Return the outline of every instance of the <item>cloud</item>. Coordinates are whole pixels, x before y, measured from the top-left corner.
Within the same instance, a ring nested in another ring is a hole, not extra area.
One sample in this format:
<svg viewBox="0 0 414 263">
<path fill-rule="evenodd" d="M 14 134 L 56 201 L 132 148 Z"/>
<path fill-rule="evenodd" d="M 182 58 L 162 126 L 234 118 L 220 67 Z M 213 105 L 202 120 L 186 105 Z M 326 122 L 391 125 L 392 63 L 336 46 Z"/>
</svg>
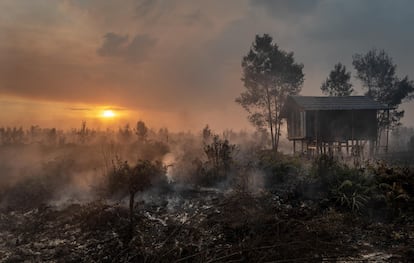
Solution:
<svg viewBox="0 0 414 263">
<path fill-rule="evenodd" d="M 98 48 L 97 53 L 102 56 L 107 57 L 117 57 L 125 59 L 127 61 L 134 62 L 138 63 L 144 60 L 147 56 L 151 48 L 155 45 L 156 41 L 155 39 L 147 35 L 137 35 L 129 42 L 129 35 L 120 35 L 112 32 L 108 32 L 110 33 L 105 34 L 104 39 L 102 46 Z"/>
<path fill-rule="evenodd" d="M 72 107 L 68 108 L 69 110 L 74 111 L 89 111 L 93 110 L 91 108 L 79 107 Z"/>
<path fill-rule="evenodd" d="M 154 22 L 166 15 L 166 14 L 175 12 L 174 11 L 174 1 L 151 0 L 136 0 L 135 17 L 136 18 L 140 20 L 145 20 L 148 22 Z"/>
<path fill-rule="evenodd" d="M 279 1 L 261 0 L 197 1 L 127 0 L 121 2 L 114 0 L 66 0 L 58 3 L 52 0 L 40 0 L 42 5 L 35 5 L 29 0 L 0 0 L 0 93 L 38 100 L 77 102 L 105 105 L 115 105 L 121 108 L 152 111 L 155 119 L 167 112 L 169 117 L 183 113 L 195 122 L 210 123 L 227 123 L 231 120 L 233 126 L 242 123 L 246 116 L 233 101 L 243 89 L 241 81 L 241 58 L 247 53 L 256 34 L 269 33 L 281 49 L 294 52 L 296 61 L 304 64 L 305 80 L 302 95 L 321 95 L 320 86 L 335 63 L 342 62 L 352 71 L 351 61 L 353 53 L 363 53 L 372 47 L 383 48 L 391 55 L 398 66 L 399 75 L 412 74 L 414 55 L 414 35 L 410 33 L 414 18 L 414 2 L 404 0 L 393 2 L 385 0 L 350 1 L 300 0 Z M 353 78 L 354 85 L 358 88 L 359 82 Z"/>
<path fill-rule="evenodd" d="M 250 0 L 251 5 L 261 7 L 265 9 L 267 13 L 276 18 L 282 19 L 288 17 L 304 15 L 311 14 L 316 8 L 321 1 L 322 0 L 287 0 L 289 1 L 281 0 Z"/>
<path fill-rule="evenodd" d="M 128 40 L 129 37 L 127 35 L 123 36 L 110 32 L 111 33 L 107 33 L 104 37 L 104 41 L 102 45 L 97 51 L 98 54 L 102 56 L 122 56 L 126 48 Z"/>
<path fill-rule="evenodd" d="M 136 35 L 126 48 L 126 54 L 125 52 L 126 58 L 127 60 L 138 61 L 139 61 L 146 57 L 146 55 L 150 52 L 150 48 L 154 46 L 156 42 L 155 38 L 153 38 L 147 35 Z"/>
</svg>

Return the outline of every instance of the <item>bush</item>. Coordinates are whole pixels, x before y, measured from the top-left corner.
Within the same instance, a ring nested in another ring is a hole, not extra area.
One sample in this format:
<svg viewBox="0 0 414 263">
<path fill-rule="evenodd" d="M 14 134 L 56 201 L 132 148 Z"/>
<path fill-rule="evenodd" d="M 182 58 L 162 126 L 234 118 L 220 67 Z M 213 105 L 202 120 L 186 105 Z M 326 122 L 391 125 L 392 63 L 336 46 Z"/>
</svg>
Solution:
<svg viewBox="0 0 414 263">
<path fill-rule="evenodd" d="M 331 156 L 325 155 L 320 156 L 316 157 L 312 165 L 311 172 L 311 176 L 319 180 L 321 187 L 321 191 L 325 191 L 327 200 L 339 207 L 339 208 L 356 213 L 363 213 L 371 197 L 372 193 L 376 186 L 374 181 L 366 176 L 363 169 L 352 168 L 343 163 L 340 163 L 338 160 Z"/>
<path fill-rule="evenodd" d="M 166 167 L 159 161 L 139 160 L 136 164 L 132 166 L 126 161 L 121 161 L 118 157 L 113 162 L 113 169 L 106 176 L 102 186 L 98 189 L 100 194 L 104 197 L 125 196 L 132 192 L 136 193 L 137 192 L 146 190 L 152 187 L 162 187 L 168 184 L 166 176 Z"/>
<path fill-rule="evenodd" d="M 260 151 L 258 158 L 258 168 L 264 172 L 264 184 L 266 188 L 271 189 L 278 185 L 278 184 L 286 182 L 290 176 L 300 174 L 302 167 L 300 160 L 296 157 L 287 156 L 280 153 L 276 153 L 272 151 Z"/>
<path fill-rule="evenodd" d="M 226 139 L 221 139 L 218 135 L 214 135 L 210 137 L 211 134 L 204 131 L 203 133 L 204 139 L 203 144 L 203 150 L 206 157 L 207 161 L 203 162 L 197 159 L 193 162 L 195 169 L 194 183 L 201 186 L 215 186 L 229 179 L 229 175 L 233 172 L 235 168 L 235 164 L 233 159 L 236 148 L 236 145 L 232 144 Z"/>
<path fill-rule="evenodd" d="M 380 205 L 388 210 L 388 214 L 391 219 L 405 214 L 413 213 L 414 199 L 414 173 L 412 168 L 401 166 L 391 166 L 384 162 L 377 162 L 376 164 L 369 167 L 369 172 L 374 175 L 376 184 L 377 186 L 375 194 L 375 201 Z"/>
</svg>

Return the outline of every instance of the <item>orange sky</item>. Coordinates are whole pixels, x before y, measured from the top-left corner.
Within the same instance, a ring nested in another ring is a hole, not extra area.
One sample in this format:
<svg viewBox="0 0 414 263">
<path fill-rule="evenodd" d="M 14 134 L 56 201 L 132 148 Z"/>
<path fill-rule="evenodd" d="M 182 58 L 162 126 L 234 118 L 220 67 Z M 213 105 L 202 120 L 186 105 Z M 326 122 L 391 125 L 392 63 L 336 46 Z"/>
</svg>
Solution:
<svg viewBox="0 0 414 263">
<path fill-rule="evenodd" d="M 305 80 L 302 95 L 321 95 L 319 87 L 335 63 L 341 61 L 352 71 L 351 61 L 353 53 L 364 52 L 373 47 L 386 49 L 399 67 L 398 74 L 412 74 L 414 55 L 414 34 L 410 33 L 413 16 L 414 4 L 406 0 L 393 5 L 386 1 L 375 1 L 375 12 L 371 12 L 373 7 L 368 1 L 324 1 L 320 0 L 298 1 L 243 0 L 231 1 L 196 1 L 126 0 L 121 2 L 114 0 L 18 0 L 1 0 L 0 5 L 0 109 L 0 126 L 37 124 L 47 127 L 56 126 L 64 128 L 78 127 L 83 119 L 95 127 L 117 126 L 135 122 L 142 119 L 155 128 L 168 127 L 172 130 L 201 130 L 206 123 L 215 129 L 250 129 L 245 112 L 233 101 L 242 90 L 240 61 L 242 57 L 246 54 L 256 34 L 270 33 L 282 49 L 295 52 L 296 61 L 304 64 Z M 104 108 L 114 108 L 118 113 L 118 117 L 110 121 L 97 117 Z M 407 110 L 403 123 L 414 126 L 414 108 L 412 103 L 404 106 Z M 355 89 L 362 94 L 359 81 L 352 79 Z"/>
</svg>

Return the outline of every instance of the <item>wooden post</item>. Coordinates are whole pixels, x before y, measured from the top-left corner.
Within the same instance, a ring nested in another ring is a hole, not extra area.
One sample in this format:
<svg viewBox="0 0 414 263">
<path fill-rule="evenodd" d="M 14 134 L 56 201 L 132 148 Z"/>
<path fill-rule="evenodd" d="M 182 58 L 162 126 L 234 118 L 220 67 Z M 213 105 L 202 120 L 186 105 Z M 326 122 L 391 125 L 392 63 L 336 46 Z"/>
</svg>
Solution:
<svg viewBox="0 0 414 263">
<path fill-rule="evenodd" d="M 388 151 L 389 135 L 389 128 L 390 124 L 389 113 L 389 108 L 387 111 L 387 124 L 386 137 L 386 141 L 385 152 L 387 155 Z"/>
<path fill-rule="evenodd" d="M 317 155 L 319 155 L 319 142 L 318 138 L 319 134 L 318 135 L 319 127 L 318 128 L 319 120 L 319 111 L 316 111 L 315 116 L 316 114 L 315 119 L 315 135 L 316 143 L 315 147 L 316 146 L 315 150 Z"/>
<path fill-rule="evenodd" d="M 351 124 L 351 137 L 352 141 L 351 154 L 352 155 L 353 150 L 354 152 L 354 112 L 355 111 L 351 110 L 351 115 L 352 119 Z"/>
<path fill-rule="evenodd" d="M 296 141 L 294 138 L 293 143 L 293 153 L 295 156 L 296 150 Z"/>
<path fill-rule="evenodd" d="M 347 156 L 349 156 L 349 141 L 347 138 L 346 144 L 346 148 Z"/>
</svg>

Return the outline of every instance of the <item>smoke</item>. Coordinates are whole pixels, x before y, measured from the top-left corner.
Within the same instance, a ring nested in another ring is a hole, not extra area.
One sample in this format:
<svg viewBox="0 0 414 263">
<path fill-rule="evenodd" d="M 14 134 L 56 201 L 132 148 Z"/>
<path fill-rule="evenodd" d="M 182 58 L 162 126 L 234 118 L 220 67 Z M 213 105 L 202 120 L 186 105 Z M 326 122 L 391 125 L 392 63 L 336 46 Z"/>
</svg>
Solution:
<svg viewBox="0 0 414 263">
<path fill-rule="evenodd" d="M 254 193 L 260 192 L 266 186 L 265 177 L 266 171 L 258 169 L 258 159 L 257 152 L 267 144 L 262 135 L 255 133 L 226 131 L 219 135 L 221 146 L 230 147 L 228 155 L 218 157 L 223 159 L 218 167 L 206 152 L 207 146 L 213 142 L 202 137 L 202 133 L 171 133 L 166 129 L 157 133 L 150 130 L 146 139 L 141 140 L 132 132 L 126 134 L 122 128 L 117 132 L 109 130 L 105 131 L 97 131 L 89 128 L 85 131 L 74 129 L 67 131 L 57 131 L 58 136 L 51 136 L 51 129 L 42 129 L 38 127 L 34 130 L 24 131 L 19 139 L 5 140 L 0 133 L 2 146 L 0 150 L 0 208 L 27 209 L 45 204 L 61 207 L 67 204 L 88 202 L 103 196 L 101 192 L 108 190 L 108 183 L 117 184 L 116 180 L 109 182 L 115 170 L 120 163 L 128 162 L 132 167 L 140 160 L 161 161 L 166 168 L 166 178 L 153 181 L 151 186 L 140 195 L 143 200 L 159 199 L 166 191 L 184 193 L 192 189 L 202 187 L 212 187 L 217 191 L 226 191 L 233 187 Z M 113 196 L 117 200 L 121 200 L 129 193 Z M 225 140 L 229 142 L 228 146 L 224 145 Z"/>
</svg>

